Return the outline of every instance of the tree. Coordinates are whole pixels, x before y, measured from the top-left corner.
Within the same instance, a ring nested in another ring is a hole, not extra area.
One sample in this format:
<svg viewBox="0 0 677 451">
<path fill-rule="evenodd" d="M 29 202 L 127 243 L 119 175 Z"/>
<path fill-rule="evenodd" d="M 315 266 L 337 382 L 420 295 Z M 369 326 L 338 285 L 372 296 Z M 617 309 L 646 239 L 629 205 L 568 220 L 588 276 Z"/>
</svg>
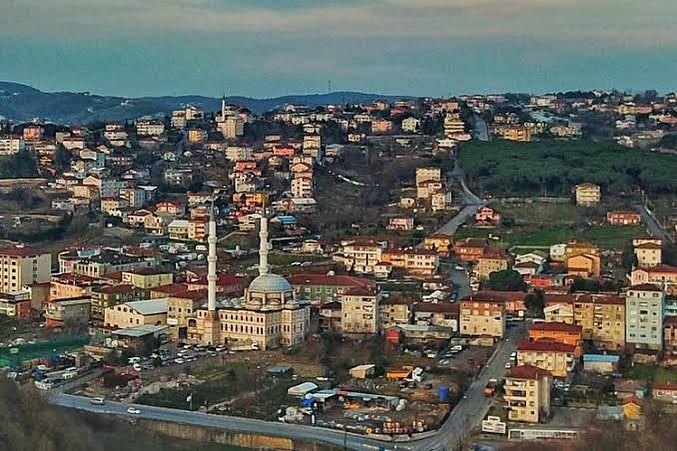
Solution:
<svg viewBox="0 0 677 451">
<path fill-rule="evenodd" d="M 629 271 L 637 265 L 637 258 L 633 247 L 631 242 L 627 242 L 624 247 L 622 255 L 622 266 L 625 270 Z"/>
<path fill-rule="evenodd" d="M 525 305 L 528 309 L 529 313 L 531 316 L 540 318 L 544 317 L 544 313 L 545 301 L 544 296 L 542 291 L 539 290 L 535 292 L 528 294 L 525 298 Z"/>
<path fill-rule="evenodd" d="M 487 284 L 490 290 L 505 291 L 526 291 L 527 286 L 522 277 L 516 270 L 505 270 L 491 273 Z"/>
</svg>

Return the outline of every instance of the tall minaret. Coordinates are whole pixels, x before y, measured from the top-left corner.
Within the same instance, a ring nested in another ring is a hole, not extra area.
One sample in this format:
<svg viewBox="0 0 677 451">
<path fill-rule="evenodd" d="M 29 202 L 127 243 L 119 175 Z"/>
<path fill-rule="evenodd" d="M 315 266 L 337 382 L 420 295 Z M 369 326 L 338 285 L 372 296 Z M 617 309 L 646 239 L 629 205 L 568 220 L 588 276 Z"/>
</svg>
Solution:
<svg viewBox="0 0 677 451">
<path fill-rule="evenodd" d="M 268 266 L 268 256 L 269 250 L 268 235 L 267 218 L 264 213 L 261 219 L 260 228 L 260 245 L 259 254 L 260 258 L 259 267 L 259 275 L 267 274 L 269 269 Z"/>
<path fill-rule="evenodd" d="M 214 207 L 212 202 L 208 231 L 209 231 L 208 242 L 209 247 L 207 260 L 208 262 L 208 273 L 207 277 L 208 285 L 208 311 L 213 312 L 216 310 L 216 283 L 217 279 L 216 268 L 217 261 L 216 248 L 217 239 L 216 234 L 216 224 L 214 216 Z"/>
</svg>

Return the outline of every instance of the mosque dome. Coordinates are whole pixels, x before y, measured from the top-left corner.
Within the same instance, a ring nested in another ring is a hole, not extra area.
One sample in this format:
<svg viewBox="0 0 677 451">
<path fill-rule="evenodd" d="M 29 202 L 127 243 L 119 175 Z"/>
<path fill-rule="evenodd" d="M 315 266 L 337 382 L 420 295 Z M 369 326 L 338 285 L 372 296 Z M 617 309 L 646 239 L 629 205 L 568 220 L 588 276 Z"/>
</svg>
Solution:
<svg viewBox="0 0 677 451">
<path fill-rule="evenodd" d="M 270 273 L 266 273 L 258 276 L 252 281 L 248 288 L 249 293 L 291 293 L 293 290 L 289 282 L 283 277 L 279 275 Z"/>
</svg>

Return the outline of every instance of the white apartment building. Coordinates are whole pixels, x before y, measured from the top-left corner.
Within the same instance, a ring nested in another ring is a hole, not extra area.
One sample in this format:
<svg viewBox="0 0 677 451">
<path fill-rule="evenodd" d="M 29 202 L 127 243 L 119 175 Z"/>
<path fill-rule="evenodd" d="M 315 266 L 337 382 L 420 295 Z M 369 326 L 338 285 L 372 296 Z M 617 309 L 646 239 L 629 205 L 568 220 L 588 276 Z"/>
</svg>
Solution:
<svg viewBox="0 0 677 451">
<path fill-rule="evenodd" d="M 0 291 L 5 292 L 15 292 L 21 290 L 23 286 L 26 286 L 38 283 L 47 283 L 51 281 L 51 253 L 42 253 L 33 248 L 22 246 L 11 246 L 0 250 Z"/>
<path fill-rule="evenodd" d="M 665 295 L 662 289 L 656 285 L 648 284 L 631 286 L 626 293 L 626 345 L 633 345 L 638 349 L 660 350 L 662 347 L 662 337 Z"/>
<path fill-rule="evenodd" d="M 136 129 L 137 135 L 142 136 L 158 136 L 163 134 L 165 130 L 164 124 L 160 121 L 146 120 L 141 120 L 136 122 Z"/>
<path fill-rule="evenodd" d="M 25 143 L 23 138 L 10 136 L 2 136 L 0 139 L 0 155 L 5 156 L 9 155 L 13 155 L 19 152 L 25 148 Z"/>
<path fill-rule="evenodd" d="M 291 181 L 291 192 L 293 198 L 309 198 L 313 197 L 313 186 L 312 179 L 306 178 L 296 178 Z"/>
</svg>

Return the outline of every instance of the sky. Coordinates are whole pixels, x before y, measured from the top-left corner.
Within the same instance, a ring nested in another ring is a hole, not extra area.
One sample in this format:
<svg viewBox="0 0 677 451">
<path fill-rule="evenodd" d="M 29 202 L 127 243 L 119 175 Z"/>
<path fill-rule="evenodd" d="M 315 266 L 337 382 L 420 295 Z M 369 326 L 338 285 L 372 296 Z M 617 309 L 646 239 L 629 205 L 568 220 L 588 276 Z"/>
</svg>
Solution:
<svg viewBox="0 0 677 451">
<path fill-rule="evenodd" d="M 442 96 L 475 93 L 523 92 L 537 93 L 576 89 L 658 90 L 663 92 L 677 89 L 677 0 L 271 0 L 0 0 L 0 80 L 26 83 L 46 91 L 90 91 L 96 94 L 130 96 L 196 94 L 218 96 L 222 94 L 258 97 L 327 92 L 331 79 L 331 89 L 399 95 Z"/>
</svg>

